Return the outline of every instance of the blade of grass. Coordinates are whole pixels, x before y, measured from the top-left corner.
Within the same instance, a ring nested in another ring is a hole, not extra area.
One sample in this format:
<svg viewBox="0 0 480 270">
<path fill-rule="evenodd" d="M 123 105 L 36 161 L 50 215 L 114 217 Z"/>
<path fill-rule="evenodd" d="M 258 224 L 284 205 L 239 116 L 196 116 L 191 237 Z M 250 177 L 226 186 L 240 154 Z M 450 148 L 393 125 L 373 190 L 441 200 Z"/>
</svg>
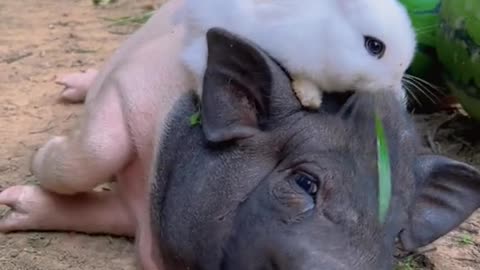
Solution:
<svg viewBox="0 0 480 270">
<path fill-rule="evenodd" d="M 384 128 L 381 120 L 378 115 L 375 115 L 375 122 L 377 142 L 377 163 L 379 179 L 379 192 L 378 196 L 379 204 L 379 218 L 381 223 L 385 222 L 388 211 L 390 205 L 392 189 L 391 176 L 391 171 L 388 145 L 386 137 Z"/>
<path fill-rule="evenodd" d="M 135 24 L 145 24 L 151 17 L 154 13 L 154 11 L 149 11 L 139 15 L 121 17 L 119 18 L 103 18 L 104 20 L 112 22 L 111 25 L 114 26 L 121 26 Z"/>
</svg>

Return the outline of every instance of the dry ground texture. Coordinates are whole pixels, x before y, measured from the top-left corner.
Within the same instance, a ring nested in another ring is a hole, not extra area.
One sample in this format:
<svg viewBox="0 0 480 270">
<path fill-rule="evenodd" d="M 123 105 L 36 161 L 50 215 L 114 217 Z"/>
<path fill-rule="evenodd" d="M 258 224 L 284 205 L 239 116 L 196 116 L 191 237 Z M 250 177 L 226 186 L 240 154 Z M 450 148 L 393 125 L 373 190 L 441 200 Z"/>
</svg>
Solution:
<svg viewBox="0 0 480 270">
<path fill-rule="evenodd" d="M 73 127 L 82 109 L 82 105 L 68 105 L 57 102 L 61 88 L 53 83 L 55 75 L 99 66 L 136 26 L 111 26 L 104 18 L 115 18 L 143 13 L 150 0 L 120 0 L 116 3 L 105 7 L 95 7 L 90 0 L 34 0 L 12 1 L 0 0 L 0 189 L 16 184 L 35 183 L 29 171 L 29 163 L 32 153 L 53 135 L 64 134 Z M 134 268 L 133 247 L 130 239 L 86 235 L 70 233 L 33 233 L 0 234 L 0 270 L 33 269 L 37 270 L 78 269 L 126 270 Z M 480 268 L 480 213 L 477 213 L 456 231 L 438 241 L 419 255 L 406 260 L 401 269 L 474 270 Z M 461 116 L 436 128 L 451 116 L 446 114 L 418 117 L 418 122 L 425 134 L 426 140 L 438 151 L 480 166 L 479 129 L 472 126 L 469 120 Z M 417 265 L 416 260 L 428 265 L 423 267 Z M 7 209 L 0 208 L 0 215 Z"/>
</svg>

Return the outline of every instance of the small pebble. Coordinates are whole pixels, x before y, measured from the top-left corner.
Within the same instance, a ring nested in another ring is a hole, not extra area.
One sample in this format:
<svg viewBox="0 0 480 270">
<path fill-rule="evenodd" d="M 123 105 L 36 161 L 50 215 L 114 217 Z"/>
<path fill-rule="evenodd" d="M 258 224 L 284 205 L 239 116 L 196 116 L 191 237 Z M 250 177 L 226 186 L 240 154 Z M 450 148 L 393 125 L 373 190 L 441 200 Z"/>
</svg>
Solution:
<svg viewBox="0 0 480 270">
<path fill-rule="evenodd" d="M 15 250 L 13 252 L 12 250 L 9 254 L 10 257 L 12 258 L 16 258 L 19 254 L 19 252 Z"/>
</svg>

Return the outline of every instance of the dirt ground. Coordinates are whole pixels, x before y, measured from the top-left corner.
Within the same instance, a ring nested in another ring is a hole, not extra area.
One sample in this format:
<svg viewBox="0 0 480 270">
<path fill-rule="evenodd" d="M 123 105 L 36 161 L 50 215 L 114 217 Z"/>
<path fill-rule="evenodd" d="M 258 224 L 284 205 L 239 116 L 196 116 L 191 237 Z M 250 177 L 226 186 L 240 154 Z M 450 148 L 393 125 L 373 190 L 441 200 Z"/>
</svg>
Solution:
<svg viewBox="0 0 480 270">
<path fill-rule="evenodd" d="M 83 105 L 68 105 L 57 102 L 61 88 L 53 83 L 55 75 L 99 66 L 136 26 L 109 26 L 109 22 L 103 19 L 138 14 L 144 11 L 145 5 L 152 2 L 148 0 L 121 0 L 117 3 L 106 7 L 94 7 L 90 0 L 25 0 L 21 1 L 0 1 L 0 190 L 10 185 L 36 182 L 29 171 L 29 163 L 32 153 L 53 135 L 64 134 L 73 127 Z M 0 269 L 7 270 L 35 269 L 40 270 L 72 269 L 133 270 L 134 266 L 132 240 L 107 236 L 93 236 L 71 233 L 17 233 L 0 236 Z M 467 270 L 480 269 L 480 213 L 477 213 L 457 230 L 428 247 L 418 257 L 428 264 L 426 269 L 449 270 Z M 464 118 L 460 117 L 443 125 L 437 130 L 437 126 L 451 116 L 445 114 L 417 117 L 419 125 L 427 136 L 425 141 L 433 145 L 436 150 L 480 167 L 480 129 Z M 401 269 L 417 269 L 414 263 L 408 260 Z M 0 217 L 6 209 L 0 207 Z"/>
</svg>

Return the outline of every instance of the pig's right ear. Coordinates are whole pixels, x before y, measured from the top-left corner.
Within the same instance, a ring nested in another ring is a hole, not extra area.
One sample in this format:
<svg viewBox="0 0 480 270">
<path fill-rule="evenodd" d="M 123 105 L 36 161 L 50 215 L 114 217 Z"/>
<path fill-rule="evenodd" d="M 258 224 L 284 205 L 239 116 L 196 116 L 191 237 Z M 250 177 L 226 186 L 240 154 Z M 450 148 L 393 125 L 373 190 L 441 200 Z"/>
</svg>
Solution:
<svg viewBox="0 0 480 270">
<path fill-rule="evenodd" d="M 474 211 L 480 207 L 480 171 L 469 165 L 445 157 L 433 155 L 423 155 L 418 157 L 415 163 L 415 172 L 417 180 L 417 193 L 416 198 L 409 212 L 409 217 L 406 228 L 400 235 L 400 239 L 405 249 L 410 250 L 429 244 L 454 229 L 467 219 Z"/>
<path fill-rule="evenodd" d="M 279 75 L 272 71 L 272 60 L 253 44 L 220 28 L 212 28 L 207 33 L 208 57 L 206 71 L 204 76 L 202 98 L 202 127 L 207 140 L 214 143 L 243 139 L 253 136 L 261 130 L 261 123 L 271 114 L 272 102 L 272 90 L 275 84 L 275 78 Z"/>
</svg>

